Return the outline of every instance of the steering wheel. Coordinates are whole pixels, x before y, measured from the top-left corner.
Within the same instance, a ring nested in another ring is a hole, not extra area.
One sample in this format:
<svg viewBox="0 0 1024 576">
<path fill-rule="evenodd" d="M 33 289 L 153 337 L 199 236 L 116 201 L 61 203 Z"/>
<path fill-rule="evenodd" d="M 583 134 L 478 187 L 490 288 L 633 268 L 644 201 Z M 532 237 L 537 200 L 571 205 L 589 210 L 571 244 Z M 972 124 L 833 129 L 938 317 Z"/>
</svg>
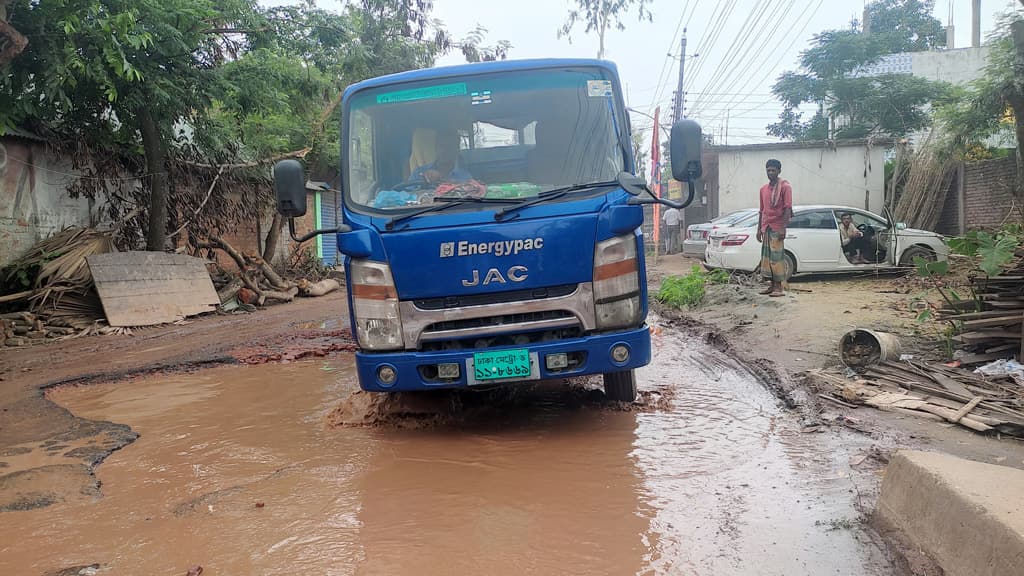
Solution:
<svg viewBox="0 0 1024 576">
<path fill-rule="evenodd" d="M 412 180 L 403 182 L 391 187 L 391 190 L 397 191 L 420 190 L 428 188 L 432 189 L 435 187 L 424 180 Z"/>
<path fill-rule="evenodd" d="M 864 237 L 869 238 L 877 234 L 874 228 L 868 224 L 860 224 L 855 227 L 863 233 Z"/>
</svg>

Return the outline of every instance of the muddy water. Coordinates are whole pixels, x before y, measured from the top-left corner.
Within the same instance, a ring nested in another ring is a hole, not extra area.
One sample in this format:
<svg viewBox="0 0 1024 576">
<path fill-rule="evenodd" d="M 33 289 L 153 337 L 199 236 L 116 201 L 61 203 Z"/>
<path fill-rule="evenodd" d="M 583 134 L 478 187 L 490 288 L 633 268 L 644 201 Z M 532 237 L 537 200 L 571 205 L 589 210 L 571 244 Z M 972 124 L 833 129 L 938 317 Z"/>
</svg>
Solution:
<svg viewBox="0 0 1024 576">
<path fill-rule="evenodd" d="M 654 363 L 639 374 L 648 406 L 631 412 L 587 403 L 557 387 L 525 393 L 506 403 L 448 415 L 446 423 L 413 429 L 328 427 L 328 416 L 354 387 L 350 355 L 279 365 L 216 368 L 193 374 L 56 391 L 51 397 L 81 417 L 129 424 L 141 438 L 108 458 L 96 471 L 102 489 L 96 496 L 42 509 L 0 515 L 0 573 L 36 574 L 72 566 L 100 564 L 102 573 L 180 575 L 196 564 L 207 574 L 809 574 L 891 574 L 883 556 L 851 522 L 856 516 L 848 459 L 855 446 L 823 434 L 806 434 L 742 368 L 669 330 L 657 337 Z"/>
</svg>

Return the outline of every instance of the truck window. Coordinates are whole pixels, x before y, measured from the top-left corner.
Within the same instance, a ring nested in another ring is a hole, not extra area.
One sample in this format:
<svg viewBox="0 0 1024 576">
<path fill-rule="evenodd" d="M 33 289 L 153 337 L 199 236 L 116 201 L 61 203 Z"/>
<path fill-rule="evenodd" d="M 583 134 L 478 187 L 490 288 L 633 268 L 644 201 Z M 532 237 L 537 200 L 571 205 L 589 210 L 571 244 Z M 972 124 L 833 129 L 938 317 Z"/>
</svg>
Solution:
<svg viewBox="0 0 1024 576">
<path fill-rule="evenodd" d="M 599 68 L 551 70 L 525 70 L 391 85 L 359 92 L 351 98 L 346 115 L 349 153 L 344 165 L 346 200 L 350 207 L 395 211 L 433 204 L 436 196 L 471 196 L 487 198 L 529 198 L 550 188 L 613 180 L 626 166 L 623 112 L 614 94 L 610 76 Z M 461 211 L 491 207 L 480 203 L 457 206 Z M 582 195 L 602 192 L 585 190 L 577 193 Z"/>
<path fill-rule="evenodd" d="M 369 193 L 374 187 L 373 134 L 373 124 L 369 115 L 361 111 L 355 111 L 351 120 L 351 131 L 349 153 L 349 159 L 350 181 L 354 190 L 358 192 L 360 202 L 367 202 L 372 199 Z"/>
</svg>

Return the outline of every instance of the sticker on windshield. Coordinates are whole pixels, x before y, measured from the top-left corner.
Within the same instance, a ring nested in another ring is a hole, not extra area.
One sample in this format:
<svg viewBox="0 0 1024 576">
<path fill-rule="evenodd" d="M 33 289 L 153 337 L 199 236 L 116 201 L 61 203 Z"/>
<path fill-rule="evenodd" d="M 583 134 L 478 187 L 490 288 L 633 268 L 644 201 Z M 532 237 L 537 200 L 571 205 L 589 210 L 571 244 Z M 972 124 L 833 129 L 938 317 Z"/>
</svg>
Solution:
<svg viewBox="0 0 1024 576">
<path fill-rule="evenodd" d="M 467 92 L 467 88 L 465 83 L 455 83 L 449 84 L 410 89 L 386 93 L 377 95 L 376 100 L 376 104 L 386 104 L 431 99 L 436 99 L 457 96 L 464 96 Z"/>
<path fill-rule="evenodd" d="M 484 91 L 477 91 L 471 92 L 471 104 L 474 105 L 489 104 L 492 102 L 491 97 L 491 90 L 486 90 Z"/>
<path fill-rule="evenodd" d="M 608 97 L 612 96 L 612 84 L 610 80 L 588 80 L 587 85 L 588 97 Z"/>
</svg>

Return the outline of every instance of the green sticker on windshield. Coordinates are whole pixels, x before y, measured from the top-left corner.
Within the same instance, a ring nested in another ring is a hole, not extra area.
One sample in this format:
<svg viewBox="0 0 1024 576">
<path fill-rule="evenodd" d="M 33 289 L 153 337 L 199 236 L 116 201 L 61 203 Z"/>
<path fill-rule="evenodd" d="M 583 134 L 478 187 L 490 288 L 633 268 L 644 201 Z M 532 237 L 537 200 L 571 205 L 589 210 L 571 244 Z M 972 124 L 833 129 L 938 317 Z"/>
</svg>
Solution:
<svg viewBox="0 0 1024 576">
<path fill-rule="evenodd" d="M 376 95 L 376 104 L 386 104 L 431 99 L 435 99 L 467 95 L 467 88 L 465 83 L 454 83 L 448 84 L 404 90 Z"/>
</svg>

